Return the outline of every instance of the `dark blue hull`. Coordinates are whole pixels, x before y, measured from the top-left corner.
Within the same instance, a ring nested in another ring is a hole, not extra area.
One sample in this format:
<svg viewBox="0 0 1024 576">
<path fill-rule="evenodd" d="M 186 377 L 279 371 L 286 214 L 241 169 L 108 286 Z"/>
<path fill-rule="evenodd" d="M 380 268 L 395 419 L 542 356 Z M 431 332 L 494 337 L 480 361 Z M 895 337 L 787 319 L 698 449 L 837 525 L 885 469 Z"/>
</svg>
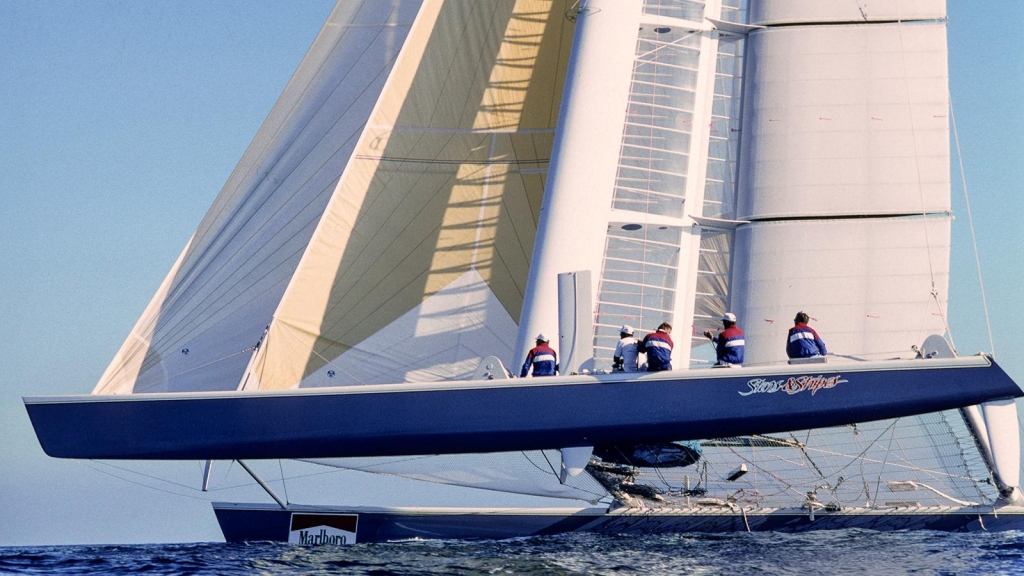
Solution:
<svg viewBox="0 0 1024 576">
<path fill-rule="evenodd" d="M 44 451 L 53 457 L 107 459 L 253 459 L 344 457 L 497 452 L 727 437 L 826 427 L 928 413 L 1021 396 L 1021 389 L 988 357 L 853 363 L 605 375 L 343 387 L 273 392 L 148 394 L 25 398 L 26 406 Z"/>
<path fill-rule="evenodd" d="M 562 509 L 413 509 L 296 507 L 286 510 L 267 505 L 215 503 L 214 509 L 227 542 L 252 541 L 289 541 L 301 543 L 300 534 L 305 534 L 307 544 L 322 543 L 307 539 L 322 532 L 317 524 L 293 531 L 293 514 L 307 518 L 321 516 L 326 526 L 333 517 L 349 518 L 354 533 L 343 544 L 368 543 L 413 539 L 497 539 L 550 535 L 571 532 L 592 532 L 606 534 L 708 533 L 754 531 L 802 532 L 818 530 L 863 529 L 883 531 L 904 530 L 929 530 L 958 532 L 1016 530 L 1024 529 L 1024 507 L 925 507 L 905 509 L 859 509 L 830 512 L 818 510 L 812 518 L 805 509 L 753 510 L 749 511 L 688 508 L 646 510 Z"/>
</svg>

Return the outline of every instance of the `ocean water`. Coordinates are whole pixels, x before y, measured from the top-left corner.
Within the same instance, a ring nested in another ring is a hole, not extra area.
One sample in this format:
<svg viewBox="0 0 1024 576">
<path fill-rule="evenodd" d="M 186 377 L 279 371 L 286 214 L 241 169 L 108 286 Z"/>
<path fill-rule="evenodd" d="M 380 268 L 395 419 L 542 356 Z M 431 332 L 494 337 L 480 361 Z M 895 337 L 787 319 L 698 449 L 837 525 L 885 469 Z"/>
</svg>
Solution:
<svg viewBox="0 0 1024 576">
<path fill-rule="evenodd" d="M 974 533 L 955 534 L 923 531 L 887 533 L 853 530 L 795 534 L 757 533 L 752 534 L 615 536 L 579 534 L 494 541 L 414 541 L 334 547 L 303 547 L 280 543 L 71 546 L 0 548 L 0 574 L 325 574 L 493 575 L 498 574 L 592 575 L 655 574 L 731 575 L 846 574 L 887 575 L 957 575 L 1024 574 L 1024 532 Z"/>
</svg>

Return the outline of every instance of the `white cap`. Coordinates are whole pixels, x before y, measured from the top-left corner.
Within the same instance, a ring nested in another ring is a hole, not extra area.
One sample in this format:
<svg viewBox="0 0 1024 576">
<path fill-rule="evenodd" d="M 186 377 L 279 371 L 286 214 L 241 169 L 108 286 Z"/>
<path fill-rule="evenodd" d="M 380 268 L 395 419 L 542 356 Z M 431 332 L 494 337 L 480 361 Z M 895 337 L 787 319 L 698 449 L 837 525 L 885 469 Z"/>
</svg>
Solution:
<svg viewBox="0 0 1024 576">
<path fill-rule="evenodd" d="M 736 315 L 730 312 L 726 312 L 721 319 L 722 321 L 726 321 L 734 323 L 737 321 Z"/>
<path fill-rule="evenodd" d="M 623 325 L 620 329 L 620 333 L 632 334 L 634 331 L 632 327 L 628 325 Z"/>
<path fill-rule="evenodd" d="M 542 333 L 540 333 L 536 336 L 536 340 L 539 341 L 545 342 L 549 342 L 548 338 Z"/>
</svg>

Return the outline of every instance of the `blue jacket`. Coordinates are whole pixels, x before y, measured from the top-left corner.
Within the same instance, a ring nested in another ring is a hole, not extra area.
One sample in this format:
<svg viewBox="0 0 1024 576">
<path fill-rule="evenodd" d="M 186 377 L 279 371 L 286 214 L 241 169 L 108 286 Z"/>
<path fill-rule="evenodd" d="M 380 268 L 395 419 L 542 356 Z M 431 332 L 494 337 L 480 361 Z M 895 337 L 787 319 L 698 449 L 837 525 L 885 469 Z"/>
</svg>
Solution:
<svg viewBox="0 0 1024 576">
<path fill-rule="evenodd" d="M 827 355 L 827 348 L 814 329 L 803 323 L 799 323 L 789 330 L 786 351 L 789 358 L 806 358 L 819 355 Z"/>
<path fill-rule="evenodd" d="M 716 347 L 716 353 L 719 364 L 742 364 L 744 360 L 745 340 L 744 333 L 737 326 L 732 326 L 723 330 L 714 340 Z"/>
<path fill-rule="evenodd" d="M 526 377 L 530 372 L 532 366 L 533 376 L 555 376 L 557 369 L 557 357 L 555 351 L 546 344 L 541 344 L 530 350 L 521 371 L 520 377 Z"/>
<path fill-rule="evenodd" d="M 647 361 L 648 371 L 655 371 L 672 370 L 671 361 L 671 353 L 674 346 L 672 339 L 667 333 L 661 331 L 657 331 L 646 336 L 641 345 L 641 352 L 647 353 Z"/>
</svg>

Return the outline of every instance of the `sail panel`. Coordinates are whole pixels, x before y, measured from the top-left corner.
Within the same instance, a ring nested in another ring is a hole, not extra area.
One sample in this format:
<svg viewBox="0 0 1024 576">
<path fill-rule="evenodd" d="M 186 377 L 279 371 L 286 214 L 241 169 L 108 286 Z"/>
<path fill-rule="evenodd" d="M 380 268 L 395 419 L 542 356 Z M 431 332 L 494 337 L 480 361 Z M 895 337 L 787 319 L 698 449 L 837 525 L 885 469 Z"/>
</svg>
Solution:
<svg viewBox="0 0 1024 576">
<path fill-rule="evenodd" d="M 93 392 L 106 394 L 235 389 L 255 345 L 262 334 L 313 231 L 366 119 L 400 48 L 420 0 L 362 1 L 339 3 L 193 237 Z"/>
<path fill-rule="evenodd" d="M 452 327 L 482 326 L 490 335 L 476 344 L 514 338 L 514 324 L 506 321 L 519 315 L 564 74 L 573 27 L 564 17 L 568 1 L 525 0 L 484 3 L 426 1 L 394 70 L 272 323 L 255 371 L 264 390 L 323 384 L 330 371 L 341 377 L 330 384 L 359 383 L 363 377 L 349 372 L 353 358 L 361 357 L 367 365 L 391 365 L 397 381 L 471 377 L 478 359 L 472 329 L 449 341 L 433 355 L 420 355 L 411 350 L 380 351 L 372 342 L 394 341 L 414 326 L 434 321 L 426 315 L 443 291 L 456 292 L 467 277 L 476 294 L 461 311 L 442 305 Z"/>
<path fill-rule="evenodd" d="M 599 293 L 595 302 L 595 356 L 598 360 L 598 366 L 608 368 L 620 336 L 620 326 L 627 325 L 635 327 L 654 327 L 671 316 L 675 308 L 679 273 L 680 246 L 683 230 L 678 226 L 647 226 L 635 223 L 609 222 Z"/>
<path fill-rule="evenodd" d="M 340 383 L 380 384 L 407 381 L 437 381 L 463 378 L 477 369 L 481 359 L 491 355 L 506 357 L 511 356 L 511 342 L 508 335 L 516 332 L 517 325 L 476 270 L 471 269 L 378 332 L 364 339 L 329 362 L 326 370 L 313 371 L 302 383 L 302 387 L 334 386 Z M 278 333 L 286 333 L 289 327 L 281 325 Z"/>
<path fill-rule="evenodd" d="M 916 355 L 911 346 L 920 346 L 928 335 L 944 334 L 949 275 L 950 216 L 763 222 L 741 226 L 736 233 L 734 257 L 745 264 L 734 270 L 731 304 L 746 335 L 746 365 L 786 361 L 786 338 L 796 313 L 801 310 L 812 316 L 811 324 L 825 341 L 830 354 L 867 359 L 910 358 Z"/>
<path fill-rule="evenodd" d="M 715 67 L 715 76 L 705 178 L 703 204 L 700 215 L 706 217 L 729 219 L 735 218 L 738 169 L 740 146 L 742 107 L 742 97 L 745 37 L 728 37 L 719 39 Z"/>
<path fill-rule="evenodd" d="M 733 233 L 729 230 L 703 228 L 701 234 L 694 302 L 694 317 L 691 335 L 691 347 L 703 345 L 707 343 L 703 335 L 704 331 L 718 329 L 721 325 L 721 317 L 728 311 L 730 256 L 732 249 Z"/>
<path fill-rule="evenodd" d="M 941 24 L 897 25 L 893 23 L 843 26 L 808 26 L 775 28 L 751 33 L 748 40 L 747 96 L 744 109 L 739 217 L 745 219 L 820 216 L 949 212 L 949 133 L 945 25 Z"/>
<path fill-rule="evenodd" d="M 853 2 L 846 0 L 759 0 L 751 3 L 750 23 L 760 25 L 789 24 L 817 22 L 852 22 L 938 19 L 945 18 L 946 14 L 945 0 L 899 0 L 892 2 Z"/>
<path fill-rule="evenodd" d="M 682 215 L 689 161 L 698 75 L 701 35 L 685 27 L 644 25 L 640 27 L 632 80 L 623 131 L 612 205 L 613 209 L 678 217 Z"/>
</svg>

